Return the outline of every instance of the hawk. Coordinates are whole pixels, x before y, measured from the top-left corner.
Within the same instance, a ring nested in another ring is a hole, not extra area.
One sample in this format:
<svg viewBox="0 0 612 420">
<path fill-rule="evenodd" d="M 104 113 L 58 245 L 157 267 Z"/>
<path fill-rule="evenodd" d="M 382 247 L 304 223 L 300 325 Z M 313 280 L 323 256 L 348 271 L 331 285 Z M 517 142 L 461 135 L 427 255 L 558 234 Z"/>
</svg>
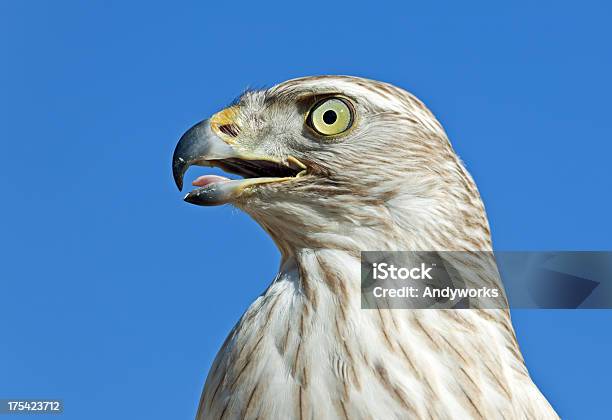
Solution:
<svg viewBox="0 0 612 420">
<path fill-rule="evenodd" d="M 382 82 L 347 76 L 321 76 L 292 79 L 266 90 L 248 91 L 230 106 L 191 128 L 179 140 L 173 158 L 173 175 L 180 190 L 184 175 L 190 165 L 217 167 L 243 178 L 234 179 L 213 175 L 200 176 L 192 184 L 198 188 L 186 194 L 185 201 L 202 206 L 230 204 L 248 213 L 271 236 L 281 253 L 280 270 L 266 290 L 251 305 L 226 338 L 207 376 L 196 419 L 546 419 L 559 417 L 528 375 L 507 309 L 481 309 L 367 310 L 360 307 L 360 252 L 364 250 L 389 251 L 487 251 L 492 249 L 487 216 L 476 186 L 453 149 L 441 125 L 421 101 L 403 89 Z"/>
</svg>

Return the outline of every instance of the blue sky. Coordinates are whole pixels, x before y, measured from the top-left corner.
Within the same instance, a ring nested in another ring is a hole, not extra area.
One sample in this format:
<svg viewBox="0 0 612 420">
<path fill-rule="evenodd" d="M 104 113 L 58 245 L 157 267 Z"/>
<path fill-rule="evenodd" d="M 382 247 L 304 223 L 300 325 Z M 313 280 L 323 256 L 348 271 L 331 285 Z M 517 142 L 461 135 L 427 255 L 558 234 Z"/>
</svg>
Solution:
<svg viewBox="0 0 612 420">
<path fill-rule="evenodd" d="M 0 342 L 0 398 L 63 398 L 66 419 L 146 418 L 151 419 L 192 419 L 209 365 L 231 326 L 276 273 L 279 256 L 270 239 L 245 215 L 229 207 L 199 208 L 184 203 L 171 178 L 170 161 L 175 142 L 189 126 L 225 106 L 246 87 L 268 86 L 295 76 L 318 74 L 352 74 L 392 82 L 417 94 L 437 115 L 478 184 L 488 211 L 497 250 L 612 250 L 612 177 L 609 121 L 612 69 L 610 7 L 603 2 L 406 2 L 357 5 L 349 2 L 251 3 L 222 2 L 8 1 L 0 2 L 0 189 L 3 195 L 0 211 L 0 315 L 3 336 Z M 569 418 L 603 418 L 608 413 L 612 371 L 612 311 L 539 311 L 513 311 L 517 333 L 532 376 L 562 416 Z"/>
</svg>

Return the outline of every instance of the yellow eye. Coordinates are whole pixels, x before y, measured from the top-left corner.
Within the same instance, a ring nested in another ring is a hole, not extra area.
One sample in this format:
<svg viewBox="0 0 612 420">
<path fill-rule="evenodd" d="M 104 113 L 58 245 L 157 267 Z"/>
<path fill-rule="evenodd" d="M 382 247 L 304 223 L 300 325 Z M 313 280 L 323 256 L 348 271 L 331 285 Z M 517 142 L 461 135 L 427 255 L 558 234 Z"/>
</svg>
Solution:
<svg viewBox="0 0 612 420">
<path fill-rule="evenodd" d="M 330 98 L 318 104 L 310 111 L 309 122 L 312 128 L 320 134 L 328 136 L 339 134 L 347 130 L 351 125 L 353 121 L 352 111 L 348 104 L 343 100 L 338 98 Z"/>
</svg>

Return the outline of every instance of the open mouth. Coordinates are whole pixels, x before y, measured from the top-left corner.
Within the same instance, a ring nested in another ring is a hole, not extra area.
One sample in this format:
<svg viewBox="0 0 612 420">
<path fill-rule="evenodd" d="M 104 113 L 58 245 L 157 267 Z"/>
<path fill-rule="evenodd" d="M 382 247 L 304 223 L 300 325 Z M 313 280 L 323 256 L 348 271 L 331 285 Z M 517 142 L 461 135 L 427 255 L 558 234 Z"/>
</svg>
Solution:
<svg viewBox="0 0 612 420">
<path fill-rule="evenodd" d="M 246 160 L 235 158 L 230 158 L 221 160 L 211 160 L 206 162 L 208 166 L 218 167 L 228 173 L 240 176 L 244 179 L 269 178 L 293 178 L 298 176 L 305 171 L 305 166 L 300 162 L 293 158 L 286 164 L 273 161 L 259 160 Z M 228 178 L 216 175 L 204 175 L 193 181 L 192 185 L 200 187 L 204 187 L 213 183 L 218 182 L 231 181 Z"/>
<path fill-rule="evenodd" d="M 300 177 L 307 173 L 306 166 L 294 157 L 288 157 L 286 164 L 277 161 L 256 159 L 252 160 L 236 158 L 219 159 L 202 161 L 194 164 L 201 166 L 217 167 L 228 173 L 240 176 L 243 179 L 232 179 L 217 175 L 203 175 L 193 181 L 192 185 L 198 188 L 190 192 L 185 196 L 184 200 L 193 204 L 209 206 L 227 203 L 238 196 L 248 187 L 256 185 L 286 181 Z"/>
<path fill-rule="evenodd" d="M 189 203 L 205 206 L 219 205 L 231 202 L 240 197 L 245 190 L 256 185 L 293 180 L 306 174 L 308 168 L 297 159 L 291 156 L 281 159 L 266 156 L 254 155 L 236 150 L 231 144 L 223 140 L 213 131 L 207 119 L 191 127 L 180 139 L 173 154 L 172 166 L 173 176 L 178 189 L 182 191 L 184 174 L 190 166 L 199 166 L 218 167 L 228 173 L 239 175 L 243 179 L 231 179 L 217 175 L 206 175 L 198 177 L 192 184 L 198 188 L 188 193 L 183 199 Z"/>
</svg>

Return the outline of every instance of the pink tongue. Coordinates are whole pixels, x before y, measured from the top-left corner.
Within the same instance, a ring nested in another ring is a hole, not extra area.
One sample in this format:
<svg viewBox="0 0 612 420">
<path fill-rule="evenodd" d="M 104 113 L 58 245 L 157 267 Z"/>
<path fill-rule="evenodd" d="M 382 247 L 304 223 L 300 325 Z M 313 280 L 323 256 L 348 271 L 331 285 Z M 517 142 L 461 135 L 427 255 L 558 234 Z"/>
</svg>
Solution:
<svg viewBox="0 0 612 420">
<path fill-rule="evenodd" d="M 222 182 L 226 182 L 230 180 L 230 179 L 221 176 L 213 175 L 206 175 L 198 177 L 196 180 L 195 179 L 192 183 L 193 186 L 202 187 L 215 183 Z"/>
</svg>

